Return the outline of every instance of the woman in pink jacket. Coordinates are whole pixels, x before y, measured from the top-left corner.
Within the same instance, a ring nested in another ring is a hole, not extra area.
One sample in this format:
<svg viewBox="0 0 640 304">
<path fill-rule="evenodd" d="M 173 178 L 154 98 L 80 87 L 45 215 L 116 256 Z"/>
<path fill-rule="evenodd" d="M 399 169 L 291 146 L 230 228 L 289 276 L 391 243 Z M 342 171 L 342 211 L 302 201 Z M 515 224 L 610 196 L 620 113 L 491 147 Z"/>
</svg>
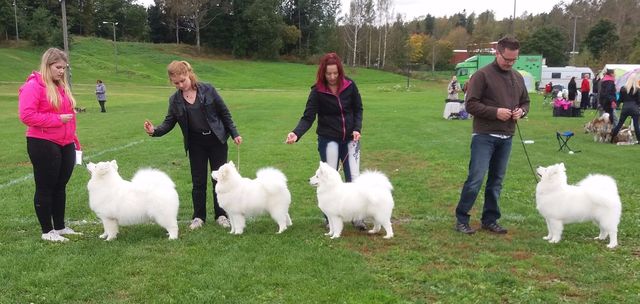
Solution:
<svg viewBox="0 0 640 304">
<path fill-rule="evenodd" d="M 66 227 L 64 221 L 66 198 L 66 185 L 72 174 L 74 165 L 76 161 L 76 151 L 81 149 L 76 133 L 76 120 L 74 110 L 76 103 L 74 98 L 66 81 L 65 72 L 68 65 L 68 57 L 64 52 L 56 48 L 50 48 L 43 54 L 39 71 L 33 71 L 19 90 L 19 112 L 20 120 L 26 125 L 27 151 L 33 167 L 35 185 L 34 204 L 36 214 L 42 229 L 42 239 L 47 241 L 60 242 L 69 240 L 62 235 L 77 233 L 70 228 Z"/>
</svg>

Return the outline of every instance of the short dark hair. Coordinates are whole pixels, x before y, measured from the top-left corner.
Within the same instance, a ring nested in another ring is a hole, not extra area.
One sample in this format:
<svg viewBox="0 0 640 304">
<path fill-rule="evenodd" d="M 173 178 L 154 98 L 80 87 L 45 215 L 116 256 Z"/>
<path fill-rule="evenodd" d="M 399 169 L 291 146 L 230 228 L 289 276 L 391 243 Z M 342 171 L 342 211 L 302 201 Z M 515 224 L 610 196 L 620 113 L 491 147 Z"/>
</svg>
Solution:
<svg viewBox="0 0 640 304">
<path fill-rule="evenodd" d="M 497 50 L 502 53 L 506 49 L 515 50 L 519 50 L 520 44 L 519 46 L 519 42 L 516 38 L 508 36 L 505 36 L 498 41 L 497 46 Z"/>
<path fill-rule="evenodd" d="M 607 75 L 613 75 L 614 73 L 614 69 L 607 69 L 606 72 Z"/>
</svg>

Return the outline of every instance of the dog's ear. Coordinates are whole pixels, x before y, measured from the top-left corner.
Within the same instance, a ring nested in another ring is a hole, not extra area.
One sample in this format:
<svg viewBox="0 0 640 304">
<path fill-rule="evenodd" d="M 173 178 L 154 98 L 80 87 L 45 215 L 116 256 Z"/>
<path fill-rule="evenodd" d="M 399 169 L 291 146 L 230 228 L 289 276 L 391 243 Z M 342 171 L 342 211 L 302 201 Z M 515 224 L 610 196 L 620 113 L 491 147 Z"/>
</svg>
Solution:
<svg viewBox="0 0 640 304">
<path fill-rule="evenodd" d="M 229 161 L 228 164 L 234 167 L 235 167 L 235 165 L 233 161 Z"/>
<path fill-rule="evenodd" d="M 116 160 L 113 160 L 109 162 L 111 167 L 112 167 L 116 170 L 118 170 L 118 166 Z"/>
<path fill-rule="evenodd" d="M 95 166 L 97 166 L 93 163 L 91 162 L 86 165 L 86 166 L 89 172 L 93 174 L 95 170 Z"/>
</svg>

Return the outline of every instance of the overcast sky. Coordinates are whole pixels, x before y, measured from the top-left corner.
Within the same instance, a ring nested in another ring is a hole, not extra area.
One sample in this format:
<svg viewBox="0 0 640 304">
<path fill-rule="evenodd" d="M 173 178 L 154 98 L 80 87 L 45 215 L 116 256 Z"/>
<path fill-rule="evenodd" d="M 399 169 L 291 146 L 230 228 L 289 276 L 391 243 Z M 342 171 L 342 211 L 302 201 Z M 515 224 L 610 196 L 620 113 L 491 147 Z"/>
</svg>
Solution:
<svg viewBox="0 0 640 304">
<path fill-rule="evenodd" d="M 525 11 L 529 13 L 538 14 L 544 12 L 549 12 L 555 4 L 562 2 L 561 0 L 493 0 L 489 1 L 485 0 L 454 0 L 450 2 L 441 0 L 392 0 L 395 8 L 395 12 L 405 15 L 405 20 L 410 20 L 430 14 L 436 17 L 450 16 L 465 9 L 468 15 L 474 12 L 478 15 L 487 10 L 492 10 L 495 14 L 496 19 L 510 18 L 514 10 L 514 2 L 516 7 L 516 16 L 521 16 Z M 343 15 L 348 9 L 350 0 L 342 0 L 342 9 Z M 148 6 L 155 2 L 152 0 L 137 0 L 138 3 Z M 566 0 L 564 1 L 569 3 L 573 0 Z"/>
</svg>

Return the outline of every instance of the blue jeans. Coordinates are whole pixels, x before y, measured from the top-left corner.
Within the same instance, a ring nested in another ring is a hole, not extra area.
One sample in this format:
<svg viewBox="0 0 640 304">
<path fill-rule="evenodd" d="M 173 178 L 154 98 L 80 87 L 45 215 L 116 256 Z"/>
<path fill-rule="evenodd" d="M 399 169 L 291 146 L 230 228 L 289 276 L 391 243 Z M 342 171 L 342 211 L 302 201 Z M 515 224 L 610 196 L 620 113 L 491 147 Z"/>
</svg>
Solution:
<svg viewBox="0 0 640 304">
<path fill-rule="evenodd" d="M 340 162 L 342 163 L 346 182 L 350 182 L 359 176 L 359 167 L 360 147 L 359 142 L 336 140 L 321 136 L 318 136 L 318 149 L 321 161 L 325 162 L 335 169 L 338 170 Z"/>
<path fill-rule="evenodd" d="M 485 200 L 481 220 L 482 224 L 490 224 L 496 222 L 501 216 L 498 202 L 502 188 L 502 184 L 506 171 L 511 150 L 512 142 L 512 137 L 503 139 L 486 134 L 477 134 L 472 136 L 471 145 L 471 155 L 469 165 L 469 171 L 467 179 L 464 184 L 456 210 L 456 218 L 459 223 L 468 224 L 470 219 L 469 212 L 473 206 L 480 190 L 486 172 L 488 171 L 488 176 L 485 189 Z"/>
</svg>

